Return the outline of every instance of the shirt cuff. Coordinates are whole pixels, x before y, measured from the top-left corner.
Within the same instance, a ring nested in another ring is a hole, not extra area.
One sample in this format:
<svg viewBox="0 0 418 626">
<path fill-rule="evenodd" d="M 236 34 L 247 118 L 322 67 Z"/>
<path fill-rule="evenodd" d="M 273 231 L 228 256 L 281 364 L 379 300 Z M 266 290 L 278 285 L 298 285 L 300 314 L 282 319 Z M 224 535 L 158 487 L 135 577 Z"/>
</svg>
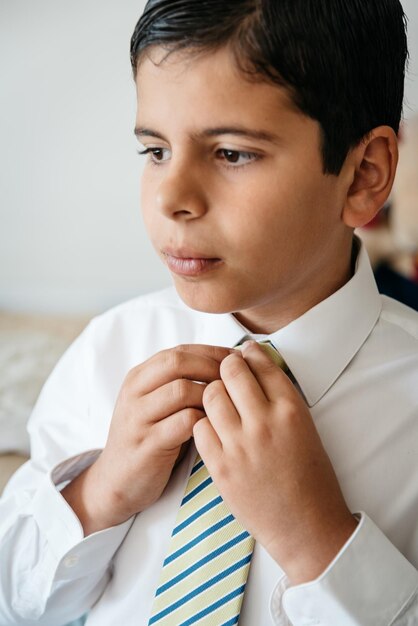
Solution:
<svg viewBox="0 0 418 626">
<path fill-rule="evenodd" d="M 279 584 L 273 592 L 271 603 L 271 612 L 277 623 L 284 623 L 283 609 L 293 626 L 326 626 L 338 624 L 338 626 L 374 626 L 378 624 L 390 624 L 408 603 L 418 587 L 418 572 L 365 513 L 361 513 L 359 524 L 353 534 L 332 562 L 319 578 L 311 582 L 287 588 L 283 594 L 283 585 Z"/>
<path fill-rule="evenodd" d="M 71 458 L 57 465 L 49 474 L 35 496 L 33 504 L 34 517 L 41 531 L 47 539 L 49 548 L 58 566 L 57 577 L 65 579 L 88 575 L 92 571 L 96 571 L 106 567 L 126 535 L 133 521 L 134 516 L 121 524 L 92 534 L 85 538 L 82 526 L 75 513 L 61 494 L 59 489 L 72 480 L 88 467 L 93 464 L 100 454 L 102 450 L 92 450 Z"/>
<path fill-rule="evenodd" d="M 26 620 L 38 620 L 44 612 L 47 602 L 57 590 L 62 590 L 66 583 L 74 590 L 74 583 L 82 585 L 85 597 L 95 588 L 103 588 L 107 581 L 107 571 L 114 555 L 128 532 L 134 517 L 120 525 L 100 531 L 84 538 L 83 529 L 76 515 L 59 491 L 59 485 L 63 486 L 74 478 L 97 459 L 101 450 L 90 451 L 67 460 L 57 466 L 45 477 L 32 502 L 32 515 L 40 535 L 39 543 L 37 547 L 38 557 L 31 570 L 31 575 L 24 576 L 12 600 L 12 605 L 17 614 Z M 88 578 L 88 584 L 81 583 Z"/>
</svg>

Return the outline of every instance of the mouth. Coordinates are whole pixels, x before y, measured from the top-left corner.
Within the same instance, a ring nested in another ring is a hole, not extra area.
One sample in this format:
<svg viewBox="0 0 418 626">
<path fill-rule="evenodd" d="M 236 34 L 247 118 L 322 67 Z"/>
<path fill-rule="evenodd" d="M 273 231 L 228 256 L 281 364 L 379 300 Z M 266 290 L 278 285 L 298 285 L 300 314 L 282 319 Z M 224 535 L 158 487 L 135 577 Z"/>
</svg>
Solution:
<svg viewBox="0 0 418 626">
<path fill-rule="evenodd" d="M 214 269 L 223 262 L 220 258 L 210 257 L 194 251 L 183 249 L 179 250 L 163 249 L 162 254 L 168 269 L 175 274 L 181 276 L 187 276 L 191 277 L 200 275 Z"/>
</svg>

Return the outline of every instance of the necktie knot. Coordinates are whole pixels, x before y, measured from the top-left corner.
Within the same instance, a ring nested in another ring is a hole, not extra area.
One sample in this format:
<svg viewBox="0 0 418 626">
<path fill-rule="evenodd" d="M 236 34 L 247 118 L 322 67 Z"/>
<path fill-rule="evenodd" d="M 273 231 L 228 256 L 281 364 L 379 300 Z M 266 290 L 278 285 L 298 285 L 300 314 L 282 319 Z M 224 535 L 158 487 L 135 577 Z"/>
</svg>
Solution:
<svg viewBox="0 0 418 626">
<path fill-rule="evenodd" d="M 274 363 L 284 371 L 288 369 L 287 365 L 280 353 L 270 340 L 262 340 L 257 342 L 260 347 L 261 347 Z M 235 349 L 240 350 L 242 349 L 243 343 L 238 344 L 240 345 L 235 346 Z"/>
</svg>

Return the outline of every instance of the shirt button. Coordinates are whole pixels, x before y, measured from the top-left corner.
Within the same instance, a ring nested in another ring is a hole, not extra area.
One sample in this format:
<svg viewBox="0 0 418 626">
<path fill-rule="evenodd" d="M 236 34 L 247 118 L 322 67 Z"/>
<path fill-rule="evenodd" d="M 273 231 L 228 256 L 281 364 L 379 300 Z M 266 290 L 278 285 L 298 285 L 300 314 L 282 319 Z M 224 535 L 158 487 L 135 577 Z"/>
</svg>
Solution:
<svg viewBox="0 0 418 626">
<path fill-rule="evenodd" d="M 78 562 L 79 560 L 79 556 L 77 555 L 70 555 L 64 559 L 64 565 L 68 568 L 74 567 Z"/>
</svg>

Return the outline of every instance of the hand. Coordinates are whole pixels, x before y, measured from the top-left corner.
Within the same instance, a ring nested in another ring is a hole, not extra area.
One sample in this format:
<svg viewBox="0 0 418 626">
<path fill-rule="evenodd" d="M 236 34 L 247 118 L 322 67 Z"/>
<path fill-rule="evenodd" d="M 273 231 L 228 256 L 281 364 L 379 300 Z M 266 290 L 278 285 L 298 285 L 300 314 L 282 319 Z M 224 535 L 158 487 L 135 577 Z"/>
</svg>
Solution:
<svg viewBox="0 0 418 626">
<path fill-rule="evenodd" d="M 150 505 L 159 498 L 168 481 L 183 444 L 191 439 L 194 425 L 204 416 L 202 398 L 206 384 L 218 379 L 220 363 L 232 350 L 225 348 L 201 345 L 186 345 L 160 352 L 129 372 L 121 388 L 115 407 L 105 448 L 95 463 L 67 486 L 61 493 L 79 517 L 86 535 L 121 523 Z"/>
<path fill-rule="evenodd" d="M 279 564 L 294 584 L 314 579 L 327 567 L 355 529 L 357 522 L 348 510 L 330 461 L 323 447 L 307 406 L 285 373 L 277 367 L 255 342 L 248 342 L 241 353 L 237 352 L 225 358 L 220 367 L 221 379 L 208 384 L 203 395 L 203 405 L 207 416 L 194 425 L 194 435 L 196 446 L 222 496 L 234 515 Z"/>
</svg>

